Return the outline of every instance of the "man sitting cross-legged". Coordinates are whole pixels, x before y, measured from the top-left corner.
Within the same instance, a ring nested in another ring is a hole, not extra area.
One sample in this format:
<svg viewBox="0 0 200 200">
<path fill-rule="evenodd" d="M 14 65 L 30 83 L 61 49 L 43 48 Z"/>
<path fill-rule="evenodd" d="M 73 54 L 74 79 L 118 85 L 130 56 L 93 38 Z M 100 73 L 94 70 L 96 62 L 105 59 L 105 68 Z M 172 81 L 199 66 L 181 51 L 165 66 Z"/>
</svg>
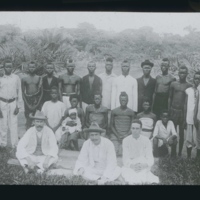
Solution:
<svg viewBox="0 0 200 200">
<path fill-rule="evenodd" d="M 121 171 L 121 168 L 117 166 L 117 161 L 114 147 L 111 141 L 106 138 L 101 136 L 101 132 L 104 130 L 100 128 L 96 122 L 93 122 L 90 127 L 84 130 L 84 131 L 89 132 L 89 139 L 86 141 L 84 143 L 77 160 L 73 172 L 74 175 L 80 175 L 85 179 L 93 180 L 97 180 L 98 184 L 104 184 L 105 182 L 112 181 L 116 180 L 120 175 Z"/>
<path fill-rule="evenodd" d="M 102 100 L 102 96 L 100 92 L 96 92 L 94 95 L 94 104 L 90 105 L 89 104 L 86 108 L 85 125 L 88 128 L 91 124 L 93 121 L 97 122 L 100 127 L 101 128 L 106 130 L 108 125 L 108 109 L 105 107 L 101 105 Z M 87 133 L 84 132 L 84 135 L 85 139 L 88 139 L 88 137 Z M 102 136 L 106 136 L 105 131 Z"/>
<path fill-rule="evenodd" d="M 37 110 L 34 116 L 31 116 L 34 121 L 34 126 L 28 129 L 19 142 L 17 148 L 16 156 L 24 170 L 26 174 L 27 173 L 35 168 L 39 168 L 37 170 L 38 173 L 42 173 L 49 168 L 52 164 L 57 162 L 58 158 L 58 149 L 57 142 L 55 136 L 53 132 L 49 127 L 45 126 L 45 122 L 46 118 L 43 113 Z"/>
<path fill-rule="evenodd" d="M 153 131 L 156 121 L 156 116 L 155 114 L 151 112 L 150 105 L 150 99 L 146 98 L 144 98 L 143 103 L 143 109 L 144 111 L 138 114 L 137 115 L 137 119 L 139 119 L 142 123 L 142 130 L 141 134 L 149 138 L 150 139 L 151 139 L 153 135 Z"/>
<path fill-rule="evenodd" d="M 152 150 L 152 146 L 150 140 L 146 137 L 142 135 L 141 134 L 142 128 L 142 124 L 140 120 L 137 119 L 132 121 L 131 129 L 132 135 L 131 135 L 127 137 L 123 140 L 123 158 L 122 177 L 130 184 L 144 184 L 155 183 L 159 183 L 159 178 L 153 174 L 152 174 L 150 170 L 152 165 L 153 165 L 154 161 Z"/>
<path fill-rule="evenodd" d="M 176 156 L 177 135 L 173 122 L 170 120 L 169 119 L 169 114 L 167 110 L 163 110 L 161 116 L 161 120 L 158 120 L 155 126 L 153 136 L 153 152 L 155 157 L 159 157 L 159 156 L 168 154 L 168 147 L 171 147 L 171 155 L 172 157 Z"/>
</svg>

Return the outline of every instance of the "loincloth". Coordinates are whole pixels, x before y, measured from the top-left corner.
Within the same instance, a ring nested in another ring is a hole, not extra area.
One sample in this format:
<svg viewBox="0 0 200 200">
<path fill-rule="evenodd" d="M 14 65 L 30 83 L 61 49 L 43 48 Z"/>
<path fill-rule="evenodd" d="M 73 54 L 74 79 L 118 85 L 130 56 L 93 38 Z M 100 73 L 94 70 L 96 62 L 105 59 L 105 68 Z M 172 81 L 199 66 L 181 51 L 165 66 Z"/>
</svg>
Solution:
<svg viewBox="0 0 200 200">
<path fill-rule="evenodd" d="M 41 88 L 39 91 L 34 94 L 29 95 L 25 93 L 24 94 L 25 97 L 27 102 L 30 106 L 34 106 L 37 105 L 42 93 L 42 92 Z"/>
<path fill-rule="evenodd" d="M 174 123 L 175 124 L 179 125 L 182 124 L 183 124 L 184 120 L 184 115 L 183 110 L 179 110 L 172 108 L 170 108 L 170 118 Z"/>
</svg>

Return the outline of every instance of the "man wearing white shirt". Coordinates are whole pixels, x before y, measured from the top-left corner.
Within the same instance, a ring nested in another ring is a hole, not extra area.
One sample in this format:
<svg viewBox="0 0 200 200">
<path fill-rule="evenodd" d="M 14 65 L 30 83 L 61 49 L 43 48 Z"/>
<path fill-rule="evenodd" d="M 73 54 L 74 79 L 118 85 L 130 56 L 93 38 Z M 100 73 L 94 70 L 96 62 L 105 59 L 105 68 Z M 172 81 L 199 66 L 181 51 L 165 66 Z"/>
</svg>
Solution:
<svg viewBox="0 0 200 200">
<path fill-rule="evenodd" d="M 146 137 L 142 135 L 141 134 L 142 128 L 142 124 L 140 120 L 136 119 L 137 120 L 133 120 L 131 128 L 132 135 L 127 136 L 123 141 L 123 159 L 122 176 L 127 183 L 132 184 L 144 184 L 155 183 L 159 183 L 159 178 L 153 174 L 150 170 L 153 164 L 154 164 L 154 160 L 152 150 L 152 146 L 150 140 Z"/>
<path fill-rule="evenodd" d="M 104 184 L 104 183 L 109 181 L 113 181 L 119 177 L 121 172 L 121 168 L 117 166 L 117 161 L 114 146 L 110 140 L 101 136 L 101 134 L 104 130 L 100 128 L 98 124 L 96 122 L 92 122 L 91 126 L 89 128 L 85 129 L 84 130 L 84 131 L 89 132 L 90 135 L 88 140 L 84 142 L 84 143 L 77 160 L 73 172 L 74 175 L 81 175 L 84 179 L 88 180 L 94 180 L 98 182 L 98 184 Z"/>
<path fill-rule="evenodd" d="M 112 86 L 111 105 L 111 110 L 115 109 L 115 108 L 120 106 L 120 104 L 118 100 L 121 92 L 123 91 L 127 93 L 128 95 L 129 101 L 127 106 L 134 111 L 137 112 L 138 108 L 138 87 L 137 80 L 131 76 L 129 75 L 130 67 L 130 63 L 126 60 L 122 62 L 121 67 L 122 71 L 122 75 L 119 76 L 114 79 Z"/>
<path fill-rule="evenodd" d="M 109 57 L 109 58 L 106 59 L 105 68 L 105 72 L 99 75 L 99 76 L 102 80 L 102 105 L 106 107 L 110 110 L 111 108 L 111 101 L 112 85 L 113 81 L 116 76 L 116 74 L 112 73 L 113 65 L 113 59 Z"/>
<path fill-rule="evenodd" d="M 45 122 L 46 118 L 43 113 L 37 110 L 34 116 L 30 116 L 34 121 L 35 126 L 29 128 L 20 140 L 18 144 L 17 149 L 16 156 L 19 161 L 25 172 L 26 173 L 30 172 L 32 170 L 36 169 L 38 173 L 42 173 L 49 168 L 52 164 L 57 162 L 58 158 L 58 148 L 56 138 L 53 132 L 49 127 L 45 126 Z"/>
<path fill-rule="evenodd" d="M 7 138 L 8 130 L 10 130 L 11 142 L 11 147 L 14 148 L 17 146 L 18 141 L 18 137 L 17 116 L 19 112 L 19 108 L 22 101 L 21 85 L 21 81 L 19 77 L 16 75 L 12 73 L 13 68 L 13 64 L 11 60 L 9 59 L 8 59 L 4 61 L 4 69 L 5 73 L 3 77 L 1 77 L 0 82 L 0 116 L 1 120 L 0 133 L 0 146 L 4 146 L 3 147 L 7 146 Z"/>
<path fill-rule="evenodd" d="M 176 155 L 177 136 L 177 134 L 173 123 L 170 119 L 169 121 L 169 114 L 167 110 L 163 110 L 161 114 L 161 120 L 158 120 L 156 123 L 153 134 L 153 152 L 155 157 L 159 157 L 161 154 L 165 154 L 160 150 L 163 149 L 168 155 L 168 148 L 171 147 L 171 157 L 177 156 Z"/>
</svg>

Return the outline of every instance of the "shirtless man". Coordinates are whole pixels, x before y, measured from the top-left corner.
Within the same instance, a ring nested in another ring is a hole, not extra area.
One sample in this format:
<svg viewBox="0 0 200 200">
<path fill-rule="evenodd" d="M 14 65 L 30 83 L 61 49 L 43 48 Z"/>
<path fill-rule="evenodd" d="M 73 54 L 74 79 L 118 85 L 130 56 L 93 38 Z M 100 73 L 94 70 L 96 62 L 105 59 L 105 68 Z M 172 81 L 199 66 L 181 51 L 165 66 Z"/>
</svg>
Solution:
<svg viewBox="0 0 200 200">
<path fill-rule="evenodd" d="M 184 140 L 184 132 L 185 122 L 184 115 L 185 117 L 184 110 L 184 106 L 186 95 L 185 90 L 190 87 L 193 86 L 185 80 L 188 74 L 188 69 L 185 65 L 181 65 L 179 69 L 179 80 L 171 83 L 169 95 L 169 105 L 170 117 L 174 124 L 177 131 L 177 127 L 179 124 L 179 151 L 178 155 L 181 156 Z"/>
<path fill-rule="evenodd" d="M 169 91 L 170 85 L 174 80 L 175 82 L 176 78 L 170 74 L 168 74 L 169 66 L 169 60 L 166 58 L 165 58 L 162 60 L 161 67 L 162 74 L 158 75 L 156 78 L 156 82 L 155 91 L 153 99 L 153 113 L 155 113 L 156 114 L 158 119 L 160 119 L 160 115 L 162 111 L 167 109 L 168 111 L 168 105 Z"/>
<path fill-rule="evenodd" d="M 66 64 L 67 72 L 59 77 L 60 82 L 59 83 L 59 90 L 61 91 L 62 97 L 61 99 L 66 106 L 66 109 L 70 107 L 71 105 L 69 99 L 69 98 L 71 94 L 75 94 L 79 95 L 80 93 L 80 83 L 81 79 L 78 75 L 74 74 L 75 64 L 73 61 L 73 60 L 70 59 L 68 63 Z"/>
<path fill-rule="evenodd" d="M 22 78 L 22 94 L 24 102 L 25 114 L 26 120 L 26 130 L 30 128 L 32 124 L 32 120 L 29 115 L 32 113 L 34 115 L 36 111 L 41 109 L 41 102 L 43 94 L 42 81 L 42 77 L 38 76 L 35 74 L 36 68 L 36 63 L 32 61 L 28 65 L 28 70 L 29 74 L 25 77 Z"/>
</svg>

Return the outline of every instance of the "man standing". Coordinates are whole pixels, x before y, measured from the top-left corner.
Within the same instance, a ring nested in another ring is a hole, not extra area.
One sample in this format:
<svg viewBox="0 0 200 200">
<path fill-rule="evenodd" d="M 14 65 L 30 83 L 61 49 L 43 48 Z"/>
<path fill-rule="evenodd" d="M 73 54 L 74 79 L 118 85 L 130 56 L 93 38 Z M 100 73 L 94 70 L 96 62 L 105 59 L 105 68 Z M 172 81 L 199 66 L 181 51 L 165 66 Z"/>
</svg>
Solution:
<svg viewBox="0 0 200 200">
<path fill-rule="evenodd" d="M 177 127 L 179 124 L 179 151 L 178 155 L 181 156 L 184 140 L 184 134 L 185 120 L 184 116 L 186 116 L 184 112 L 184 108 L 186 95 L 185 90 L 190 87 L 191 87 L 191 84 L 185 81 L 188 74 L 188 69 L 185 65 L 181 65 L 179 69 L 179 80 L 171 83 L 170 87 L 169 96 L 169 107 L 168 105 L 170 112 L 170 118 L 173 122 L 177 131 Z"/>
<path fill-rule="evenodd" d="M 131 127 L 131 131 L 132 133 L 131 135 L 126 137 L 123 141 L 123 158 L 122 177 L 130 184 L 144 184 L 159 183 L 159 178 L 153 174 L 150 170 L 153 164 L 154 164 L 154 160 L 152 152 L 152 146 L 150 140 L 146 137 L 141 135 L 142 125 L 141 121 L 137 119 L 138 120 L 133 120 Z"/>
<path fill-rule="evenodd" d="M 127 93 L 129 99 L 128 106 L 131 109 L 136 112 L 137 112 L 138 104 L 138 88 L 136 79 L 132 77 L 129 75 L 130 67 L 130 63 L 126 60 L 122 62 L 121 67 L 122 71 L 122 75 L 119 76 L 114 79 L 112 86 L 111 104 L 111 108 L 112 110 L 119 106 L 120 106 L 120 104 L 118 100 L 121 92 L 124 91 Z"/>
<path fill-rule="evenodd" d="M 27 173 L 31 170 L 32 170 L 36 169 L 38 173 L 42 173 L 49 168 L 52 164 L 57 162 L 58 158 L 58 149 L 57 142 L 55 136 L 53 132 L 49 127 L 45 126 L 45 122 L 46 118 L 43 113 L 44 112 L 36 111 L 35 115 L 31 117 L 34 119 L 34 124 L 35 126 L 28 129 L 19 142 L 17 148 L 16 156 L 24 170 L 26 174 Z"/>
<path fill-rule="evenodd" d="M 140 78 L 137 79 L 138 87 L 138 113 L 142 112 L 143 110 L 143 101 L 146 96 L 150 101 L 150 106 L 152 106 L 153 94 L 155 90 L 155 88 L 156 80 L 150 76 L 151 71 L 154 64 L 148 60 L 145 60 L 145 61 L 141 63 L 141 65 L 143 72 L 144 75 Z"/>
<path fill-rule="evenodd" d="M 176 78 L 170 74 L 168 74 L 169 66 L 169 60 L 166 58 L 165 58 L 162 60 L 161 67 L 162 74 L 158 75 L 156 78 L 156 83 L 154 96 L 153 109 L 153 113 L 155 113 L 156 114 L 158 119 L 160 119 L 160 115 L 162 111 L 168 109 L 168 105 L 169 91 L 170 85 L 174 80 L 175 82 Z"/>
<path fill-rule="evenodd" d="M 96 75 L 95 74 L 96 67 L 96 63 L 92 61 L 88 63 L 88 70 L 89 74 L 83 77 L 81 83 L 81 93 L 82 103 L 82 107 L 85 113 L 86 109 L 86 107 L 90 104 L 94 104 L 94 93 L 97 91 L 101 93 L 102 95 L 102 82 L 101 78 Z"/>
<path fill-rule="evenodd" d="M 113 59 L 110 57 L 106 59 L 105 67 L 106 71 L 98 76 L 102 79 L 102 105 L 106 107 L 110 110 L 111 110 L 111 99 L 112 87 L 112 83 L 114 79 L 116 76 L 113 72 L 112 74 L 113 64 Z"/>
<path fill-rule="evenodd" d="M 74 74 L 75 64 L 72 59 L 71 61 L 71 58 L 67 64 L 66 63 L 67 73 L 64 74 L 59 76 L 59 81 L 60 79 L 59 86 L 59 91 L 61 92 L 62 100 L 66 107 L 66 109 L 70 107 L 70 103 L 69 98 L 71 94 L 80 94 L 80 83 L 81 79 L 78 75 Z"/>
<path fill-rule="evenodd" d="M 4 62 L 4 69 L 5 73 L 3 77 L 0 78 L 0 116 L 1 120 L 0 133 L 0 146 L 4 146 L 3 147 L 7 146 L 7 138 L 8 130 L 10 131 L 11 143 L 12 148 L 16 148 L 18 141 L 18 125 L 17 114 L 18 116 L 20 106 L 22 102 L 21 83 L 20 78 L 16 75 L 12 73 L 13 65 L 12 61 L 10 59 L 6 59 Z"/>
<path fill-rule="evenodd" d="M 86 108 L 86 115 L 85 124 L 87 128 L 91 125 L 91 123 L 95 121 L 100 127 L 106 131 L 108 126 L 108 109 L 105 107 L 101 105 L 102 97 L 103 96 L 99 93 L 97 91 L 94 95 L 94 104 L 90 105 L 89 104 Z M 88 139 L 88 137 L 89 136 L 85 135 L 85 139 Z M 105 132 L 104 131 L 103 135 L 100 136 L 105 136 Z"/>
<path fill-rule="evenodd" d="M 43 105 L 46 101 L 50 101 L 51 99 L 51 88 L 54 86 L 59 87 L 59 79 L 53 75 L 54 69 L 54 64 L 52 62 L 48 62 L 45 67 L 45 68 L 47 75 L 43 77 L 43 82 L 42 80 L 43 88 L 43 94 L 42 103 Z M 61 99 L 61 95 L 59 90 L 59 94 L 58 98 L 59 100 Z"/>
<path fill-rule="evenodd" d="M 25 77 L 22 78 L 22 93 L 24 101 L 25 114 L 26 120 L 26 130 L 32 126 L 32 121 L 29 115 L 32 113 L 33 115 L 36 111 L 41 109 L 41 102 L 43 94 L 42 81 L 42 77 L 38 76 L 35 74 L 36 70 L 36 63 L 32 61 L 28 65 L 28 70 L 29 74 Z"/>
<path fill-rule="evenodd" d="M 109 139 L 105 138 L 100 135 L 103 130 L 99 127 L 97 123 L 93 122 L 90 127 L 84 130 L 85 131 L 89 133 L 89 139 L 86 141 L 84 143 L 77 160 L 73 172 L 74 175 L 81 175 L 84 179 L 88 180 L 96 180 L 99 184 L 103 184 L 109 181 L 113 181 L 117 179 L 120 175 L 121 171 L 121 168 L 117 166 L 117 161 L 115 152 L 114 147 L 112 143 Z"/>
<path fill-rule="evenodd" d="M 120 97 L 119 95 L 120 107 L 117 108 L 111 111 L 111 128 L 112 132 L 110 138 L 114 145 L 117 156 L 121 156 L 122 154 L 122 140 L 126 137 L 131 134 L 130 131 L 132 120 L 136 118 L 134 111 L 127 107 L 128 101 L 129 101 L 128 96 L 126 93 L 127 92 L 121 92 Z"/>
</svg>

